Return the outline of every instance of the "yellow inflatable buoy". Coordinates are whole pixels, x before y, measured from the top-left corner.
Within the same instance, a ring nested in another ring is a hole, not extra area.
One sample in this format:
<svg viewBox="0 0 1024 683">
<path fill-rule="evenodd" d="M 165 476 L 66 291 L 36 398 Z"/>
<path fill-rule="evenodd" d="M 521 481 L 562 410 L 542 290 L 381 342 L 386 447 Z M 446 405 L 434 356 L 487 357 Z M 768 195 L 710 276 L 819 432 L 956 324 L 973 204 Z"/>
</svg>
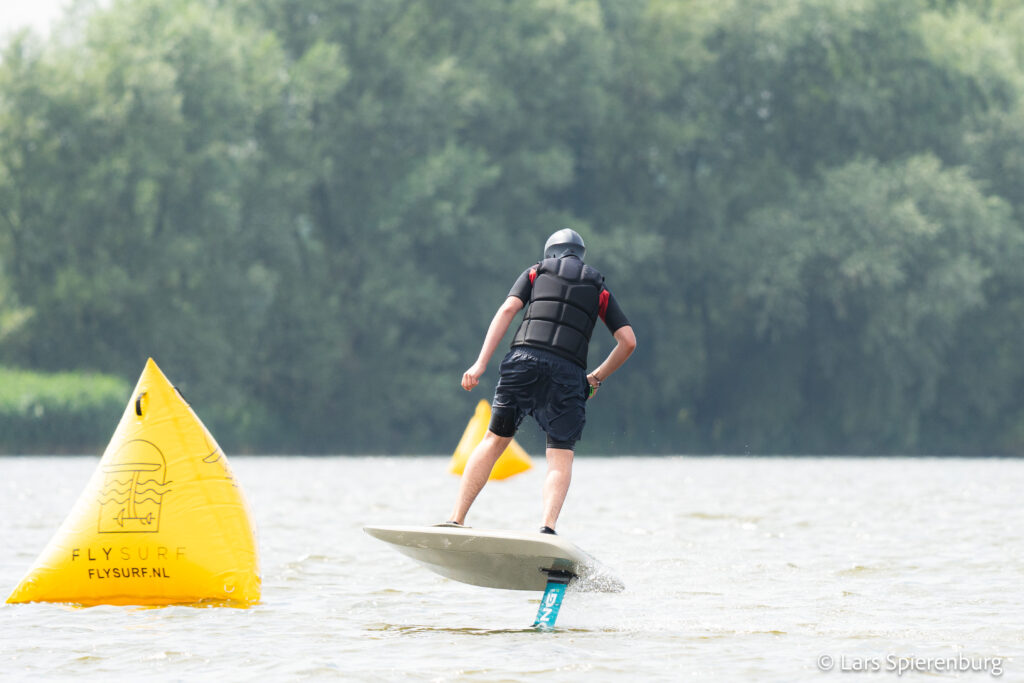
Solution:
<svg viewBox="0 0 1024 683">
<path fill-rule="evenodd" d="M 488 427 L 491 416 L 491 407 L 487 401 L 481 400 L 476 407 L 474 415 L 468 424 L 459 442 L 450 462 L 449 471 L 454 474 L 462 474 L 469 456 L 473 450 L 483 439 Z M 496 462 L 490 474 L 490 479 L 504 479 L 532 468 L 532 462 L 529 456 L 514 439 L 509 445 Z"/>
<path fill-rule="evenodd" d="M 260 600 L 260 584 L 256 539 L 245 499 L 216 441 L 153 360 L 149 359 L 121 420 L 89 483 L 63 524 L 8 599 L 8 604 L 38 601 L 75 603 L 83 605 L 161 605 L 215 601 L 240 607 Z"/>
</svg>

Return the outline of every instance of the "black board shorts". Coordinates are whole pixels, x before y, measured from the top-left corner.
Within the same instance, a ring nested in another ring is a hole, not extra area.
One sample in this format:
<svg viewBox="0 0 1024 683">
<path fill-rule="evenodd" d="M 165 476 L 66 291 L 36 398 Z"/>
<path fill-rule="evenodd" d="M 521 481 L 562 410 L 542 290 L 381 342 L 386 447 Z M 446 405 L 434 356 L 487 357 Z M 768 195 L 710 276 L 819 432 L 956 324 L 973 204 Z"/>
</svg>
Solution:
<svg viewBox="0 0 1024 683">
<path fill-rule="evenodd" d="M 492 404 L 492 415 L 489 430 L 502 437 L 513 436 L 526 415 L 532 415 L 546 435 L 548 447 L 573 450 L 576 443 L 581 437 L 585 422 L 586 394 L 586 370 L 573 362 L 554 353 L 537 348 L 520 346 L 512 349 L 501 362 L 499 379 Z"/>
</svg>

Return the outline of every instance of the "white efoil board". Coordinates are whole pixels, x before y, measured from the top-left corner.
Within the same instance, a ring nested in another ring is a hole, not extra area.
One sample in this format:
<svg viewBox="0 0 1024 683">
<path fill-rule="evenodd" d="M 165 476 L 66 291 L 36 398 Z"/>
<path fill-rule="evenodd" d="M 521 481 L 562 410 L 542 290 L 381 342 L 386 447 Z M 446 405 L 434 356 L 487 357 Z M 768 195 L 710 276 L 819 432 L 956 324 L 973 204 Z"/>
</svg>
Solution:
<svg viewBox="0 0 1024 683">
<path fill-rule="evenodd" d="M 620 580 L 612 575 L 592 557 L 573 544 L 558 536 L 533 532 L 426 526 L 366 526 L 364 532 L 391 545 L 397 550 L 442 576 L 473 585 L 512 590 L 545 590 L 549 571 L 568 572 L 574 576 L 570 584 L 577 590 L 603 592 L 620 592 L 625 588 Z"/>
</svg>

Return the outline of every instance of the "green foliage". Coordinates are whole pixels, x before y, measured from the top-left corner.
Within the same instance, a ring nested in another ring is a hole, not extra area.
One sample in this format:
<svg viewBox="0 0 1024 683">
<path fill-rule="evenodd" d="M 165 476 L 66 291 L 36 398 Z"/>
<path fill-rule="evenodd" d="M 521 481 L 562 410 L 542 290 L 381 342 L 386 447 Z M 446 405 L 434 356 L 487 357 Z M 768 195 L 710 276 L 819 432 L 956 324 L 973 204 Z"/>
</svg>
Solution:
<svg viewBox="0 0 1024 683">
<path fill-rule="evenodd" d="M 897 0 L 528 0 L 510 3 L 427 0 L 117 0 L 72 20 L 46 42 L 27 33 L 10 37 L 0 53 L 0 363 L 49 371 L 89 367 L 130 380 L 152 355 L 183 390 L 227 449 L 291 452 L 445 452 L 452 449 L 476 400 L 493 388 L 496 358 L 477 396 L 460 391 L 458 379 L 475 356 L 489 319 L 517 275 L 536 260 L 547 234 L 566 225 L 579 230 L 639 334 L 638 353 L 590 407 L 587 451 L 1017 452 L 1023 444 L 1024 414 L 1014 402 L 1024 380 L 1016 355 L 1024 304 L 1017 268 L 1024 211 L 1022 11 L 1014 2 Z M 591 361 L 610 349 L 610 336 L 597 330 Z"/>
<path fill-rule="evenodd" d="M 17 454 L 71 452 L 80 453 L 99 453 L 110 438 L 128 396 L 130 386 L 120 378 L 94 373 L 79 372 L 46 374 L 0 367 L 0 452 Z"/>
<path fill-rule="evenodd" d="M 736 393 L 732 368 L 723 368 L 718 400 L 737 404 L 723 410 L 740 422 L 733 431 L 746 434 L 762 449 L 808 447 L 821 452 L 913 451 L 922 441 L 920 423 L 936 409 L 940 385 L 950 372 L 948 362 L 966 322 L 988 307 L 990 293 L 1016 280 L 1016 265 L 1024 254 L 1024 243 L 1005 202 L 985 197 L 962 169 L 944 170 L 934 157 L 919 157 L 888 166 L 862 160 L 827 172 L 819 183 L 798 191 L 781 206 L 754 213 L 747 229 L 750 252 L 742 258 L 752 274 L 745 291 L 758 351 L 774 359 L 768 381 L 749 381 Z M 960 397 L 961 409 L 971 406 L 967 396 Z M 740 349 L 753 341 L 741 335 Z M 797 356 L 786 351 L 793 348 L 806 350 Z M 1005 400 L 999 410 L 1012 408 Z"/>
</svg>

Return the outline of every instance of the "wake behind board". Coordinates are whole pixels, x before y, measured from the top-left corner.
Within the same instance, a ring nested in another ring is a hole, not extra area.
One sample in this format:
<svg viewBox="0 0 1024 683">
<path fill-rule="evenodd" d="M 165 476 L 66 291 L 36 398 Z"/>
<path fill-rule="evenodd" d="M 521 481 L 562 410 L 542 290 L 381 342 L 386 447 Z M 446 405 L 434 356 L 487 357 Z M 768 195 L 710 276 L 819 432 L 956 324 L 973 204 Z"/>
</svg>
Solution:
<svg viewBox="0 0 1024 683">
<path fill-rule="evenodd" d="M 576 590 L 601 592 L 622 592 L 624 584 L 613 576 L 592 557 L 573 544 L 557 536 L 532 532 L 446 527 L 400 526 L 366 526 L 364 532 L 391 545 L 397 550 L 442 576 L 473 585 L 512 590 L 545 590 L 551 574 L 566 576 Z"/>
</svg>

